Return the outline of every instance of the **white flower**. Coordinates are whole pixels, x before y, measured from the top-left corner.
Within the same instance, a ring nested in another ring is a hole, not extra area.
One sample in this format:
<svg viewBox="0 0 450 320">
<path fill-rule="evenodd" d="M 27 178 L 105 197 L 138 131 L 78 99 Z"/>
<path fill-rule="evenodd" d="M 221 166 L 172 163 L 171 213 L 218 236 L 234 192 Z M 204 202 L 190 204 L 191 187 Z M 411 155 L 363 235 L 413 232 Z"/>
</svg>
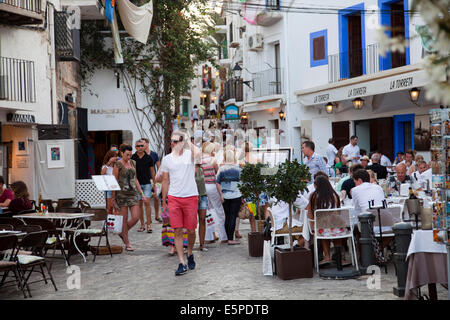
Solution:
<svg viewBox="0 0 450 320">
<path fill-rule="evenodd" d="M 390 40 L 387 34 L 385 32 L 389 29 L 383 26 L 379 26 L 376 31 L 376 35 L 375 36 L 376 40 L 379 44 L 380 55 L 385 58 L 387 51 L 388 53 L 389 49 Z"/>
</svg>

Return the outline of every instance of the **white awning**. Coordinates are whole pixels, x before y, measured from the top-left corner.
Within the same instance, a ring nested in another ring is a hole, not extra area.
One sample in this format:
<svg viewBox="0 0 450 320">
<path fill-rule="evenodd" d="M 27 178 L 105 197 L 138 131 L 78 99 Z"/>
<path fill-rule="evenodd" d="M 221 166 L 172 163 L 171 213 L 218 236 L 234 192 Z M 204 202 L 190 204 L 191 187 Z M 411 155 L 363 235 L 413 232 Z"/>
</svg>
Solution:
<svg viewBox="0 0 450 320">
<path fill-rule="evenodd" d="M 266 110 L 271 109 L 280 108 L 282 101 L 281 99 L 276 99 L 274 100 L 263 101 L 259 102 L 249 103 L 244 104 L 243 111 L 244 112 L 254 112 Z"/>
<path fill-rule="evenodd" d="M 426 71 L 422 69 L 420 65 L 412 65 L 393 69 L 342 81 L 318 87 L 305 90 L 300 90 L 295 92 L 300 103 L 305 106 L 322 105 L 331 102 L 353 99 L 357 97 L 362 97 L 394 92 L 404 90 L 409 90 L 415 87 L 421 87 L 427 84 L 429 76 L 427 75 Z"/>
</svg>

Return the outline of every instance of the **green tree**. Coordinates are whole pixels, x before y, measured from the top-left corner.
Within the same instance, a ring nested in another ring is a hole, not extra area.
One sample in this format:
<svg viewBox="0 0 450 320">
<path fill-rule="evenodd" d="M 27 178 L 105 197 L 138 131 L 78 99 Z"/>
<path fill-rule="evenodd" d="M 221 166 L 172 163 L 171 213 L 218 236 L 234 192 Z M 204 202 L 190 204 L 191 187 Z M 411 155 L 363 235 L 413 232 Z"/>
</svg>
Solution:
<svg viewBox="0 0 450 320">
<path fill-rule="evenodd" d="M 242 197 L 256 204 L 256 220 L 261 220 L 265 218 L 260 216 L 259 201 L 259 197 L 261 193 L 266 191 L 266 187 L 265 176 L 261 174 L 266 167 L 267 169 L 267 165 L 260 163 L 254 164 L 246 163 L 242 169 L 240 178 L 241 182 L 238 186 L 241 193 Z"/>
</svg>

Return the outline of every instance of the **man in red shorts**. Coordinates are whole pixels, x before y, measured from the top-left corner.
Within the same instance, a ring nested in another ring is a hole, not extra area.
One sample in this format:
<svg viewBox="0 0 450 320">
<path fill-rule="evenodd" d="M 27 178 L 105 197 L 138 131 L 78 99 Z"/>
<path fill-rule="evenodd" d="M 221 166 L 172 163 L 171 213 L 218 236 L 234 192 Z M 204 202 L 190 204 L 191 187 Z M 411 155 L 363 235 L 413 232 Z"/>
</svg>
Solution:
<svg viewBox="0 0 450 320">
<path fill-rule="evenodd" d="M 198 192 L 195 177 L 195 163 L 194 158 L 197 160 L 200 155 L 201 158 L 201 151 L 191 143 L 184 133 L 177 131 L 172 134 L 171 143 L 172 152 L 164 157 L 160 169 L 163 175 L 162 186 L 162 196 L 163 210 L 166 210 L 166 198 L 168 198 L 168 204 L 170 220 L 170 224 L 175 231 L 174 238 L 175 246 L 180 263 L 174 275 L 181 275 L 187 272 L 188 268 L 192 271 L 195 267 L 194 257 L 192 252 L 196 237 L 198 202 Z M 188 241 L 187 266 L 185 262 L 183 247 L 183 228 L 188 229 Z"/>
</svg>

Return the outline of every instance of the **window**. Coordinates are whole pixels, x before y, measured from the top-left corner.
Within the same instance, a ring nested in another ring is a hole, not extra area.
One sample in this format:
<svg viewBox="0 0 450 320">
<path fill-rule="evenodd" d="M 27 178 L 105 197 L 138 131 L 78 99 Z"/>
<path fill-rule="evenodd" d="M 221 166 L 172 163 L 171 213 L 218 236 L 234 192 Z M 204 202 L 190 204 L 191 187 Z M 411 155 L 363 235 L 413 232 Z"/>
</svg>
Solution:
<svg viewBox="0 0 450 320">
<path fill-rule="evenodd" d="M 310 67 L 314 67 L 328 64 L 327 43 L 327 29 L 319 31 L 310 34 Z"/>
<path fill-rule="evenodd" d="M 272 10 L 280 10 L 280 0 L 266 0 L 266 8 Z"/>
</svg>

